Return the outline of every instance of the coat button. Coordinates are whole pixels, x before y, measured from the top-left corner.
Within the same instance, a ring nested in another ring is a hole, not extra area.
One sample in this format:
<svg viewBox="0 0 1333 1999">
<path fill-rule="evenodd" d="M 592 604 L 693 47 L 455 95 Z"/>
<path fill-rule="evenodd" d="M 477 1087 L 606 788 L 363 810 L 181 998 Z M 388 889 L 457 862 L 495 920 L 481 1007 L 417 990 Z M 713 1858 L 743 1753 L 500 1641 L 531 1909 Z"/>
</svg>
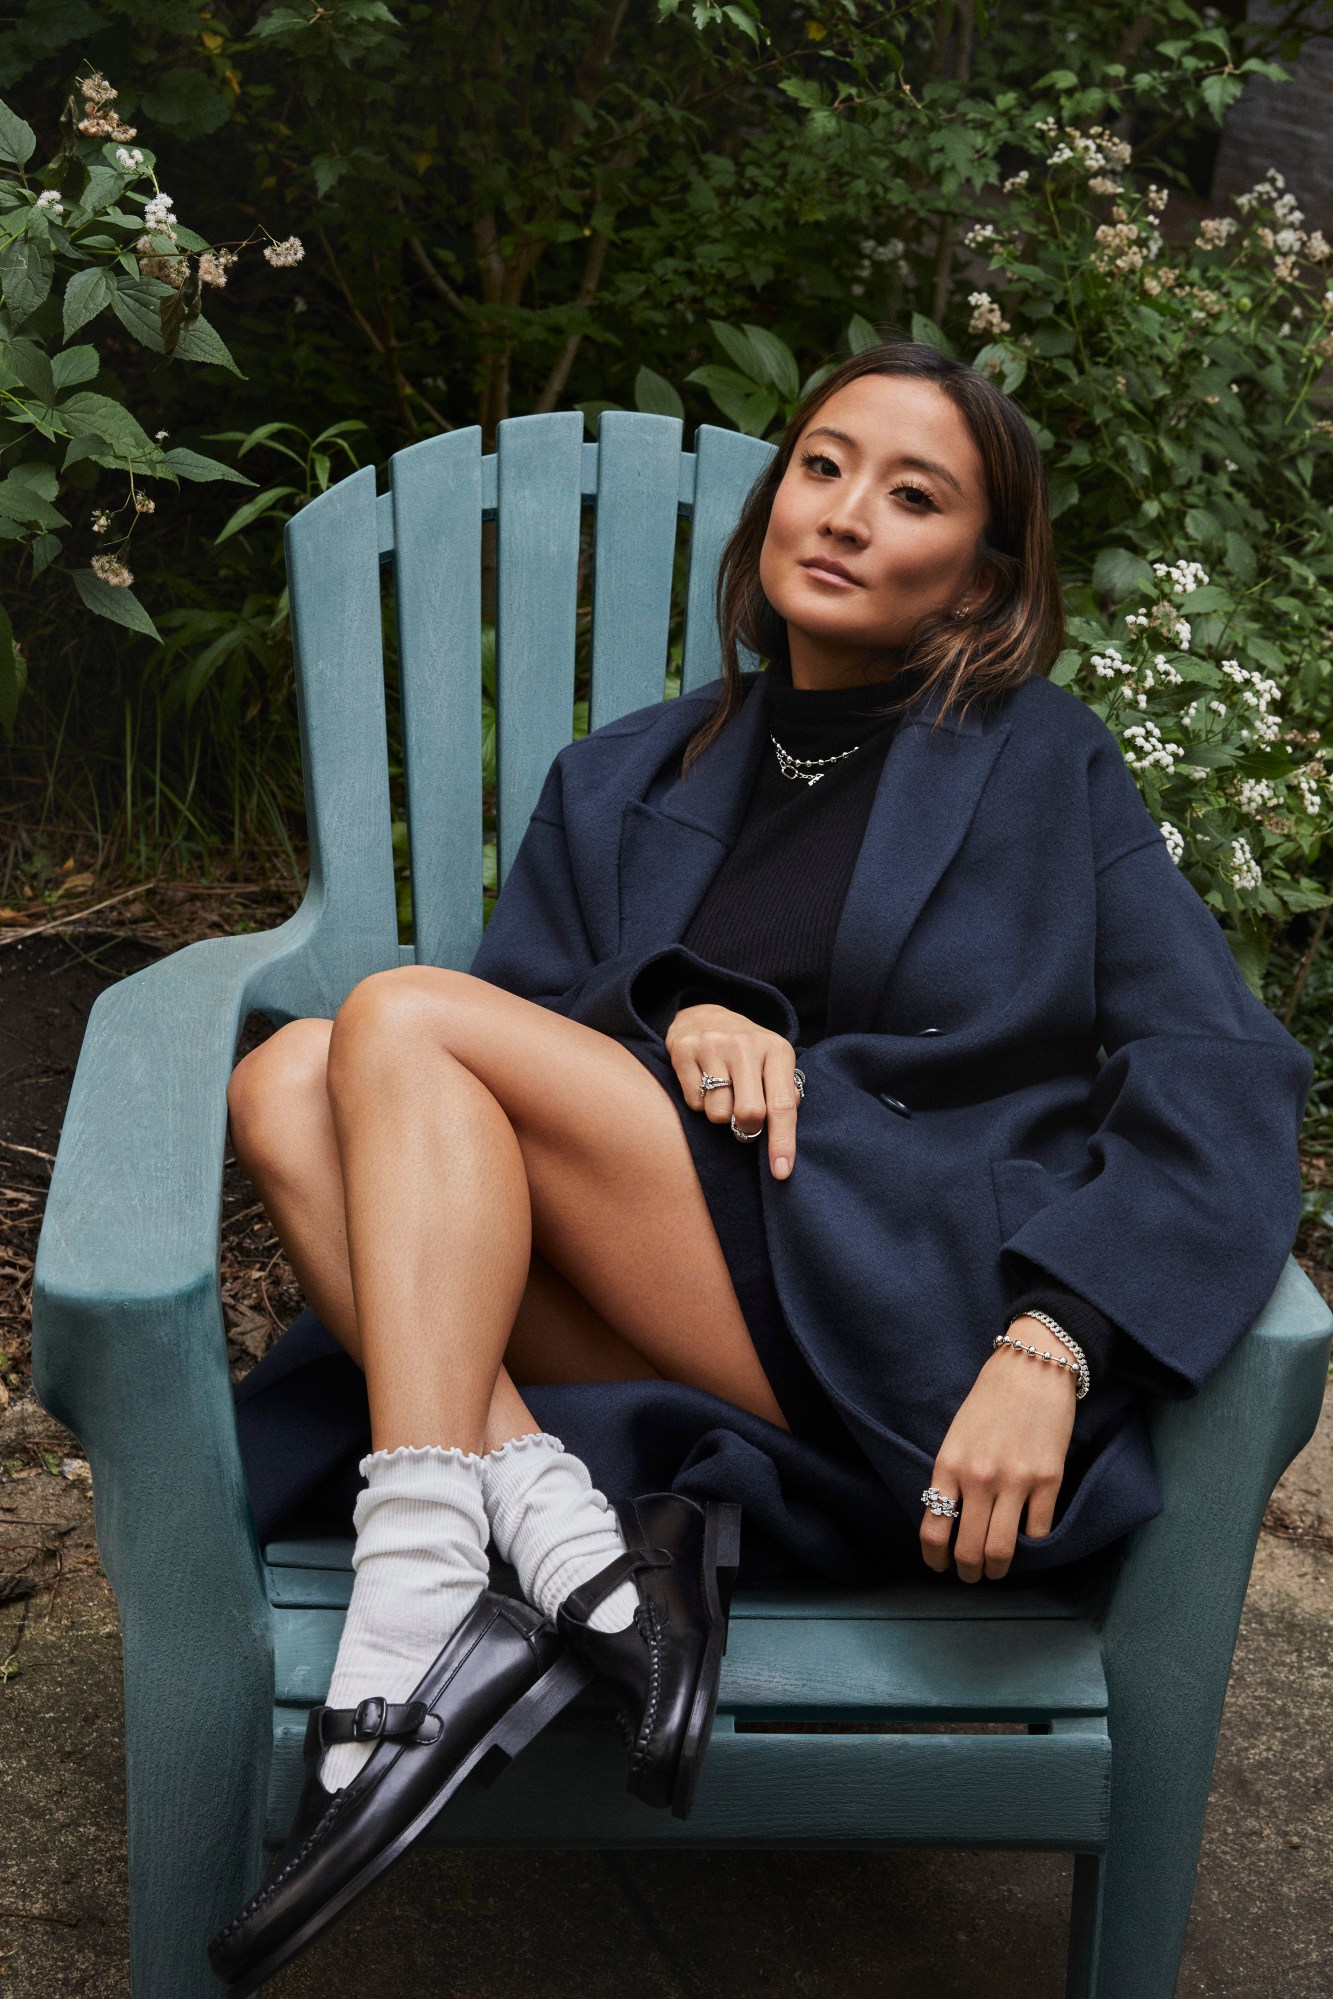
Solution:
<svg viewBox="0 0 1333 1999">
<path fill-rule="evenodd" d="M 880 1101 L 899 1114 L 909 1118 L 912 1116 L 912 1112 L 902 1101 L 887 1093 L 880 1093 Z"/>
</svg>

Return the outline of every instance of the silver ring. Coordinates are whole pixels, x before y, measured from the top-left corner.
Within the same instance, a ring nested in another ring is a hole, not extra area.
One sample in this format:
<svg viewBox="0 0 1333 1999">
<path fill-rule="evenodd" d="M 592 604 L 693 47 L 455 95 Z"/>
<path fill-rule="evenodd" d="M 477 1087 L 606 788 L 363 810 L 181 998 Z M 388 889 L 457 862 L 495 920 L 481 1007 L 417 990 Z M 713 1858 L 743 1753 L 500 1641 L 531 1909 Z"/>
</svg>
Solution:
<svg viewBox="0 0 1333 1999">
<path fill-rule="evenodd" d="M 961 1518 L 961 1509 L 959 1505 L 937 1489 L 930 1485 L 921 1495 L 921 1502 L 932 1514 L 956 1519 Z"/>
<path fill-rule="evenodd" d="M 700 1087 L 701 1093 L 706 1095 L 710 1090 L 731 1087 L 730 1078 L 723 1076 L 714 1076 L 706 1072 L 701 1073 Z"/>
<path fill-rule="evenodd" d="M 749 1143 L 758 1140 L 763 1134 L 763 1127 L 752 1134 L 739 1129 L 734 1113 L 730 1121 L 730 1128 L 735 1137 L 742 1143 Z"/>
<path fill-rule="evenodd" d="M 796 1089 L 798 1102 L 804 1101 L 806 1076 L 798 1067 L 794 1072 L 794 1084 Z"/>
</svg>

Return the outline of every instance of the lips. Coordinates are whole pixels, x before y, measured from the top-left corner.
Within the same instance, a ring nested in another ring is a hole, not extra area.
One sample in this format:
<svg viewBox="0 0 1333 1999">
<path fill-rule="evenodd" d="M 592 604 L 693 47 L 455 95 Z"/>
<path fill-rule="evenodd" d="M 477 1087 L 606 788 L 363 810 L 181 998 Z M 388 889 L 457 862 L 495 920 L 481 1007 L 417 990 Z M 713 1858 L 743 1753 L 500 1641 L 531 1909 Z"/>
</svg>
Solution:
<svg viewBox="0 0 1333 1999">
<path fill-rule="evenodd" d="M 859 580 L 840 563 L 832 559 L 814 558 L 803 561 L 799 565 L 817 580 L 826 581 L 836 581 L 840 583 L 857 587 L 862 587 Z"/>
</svg>

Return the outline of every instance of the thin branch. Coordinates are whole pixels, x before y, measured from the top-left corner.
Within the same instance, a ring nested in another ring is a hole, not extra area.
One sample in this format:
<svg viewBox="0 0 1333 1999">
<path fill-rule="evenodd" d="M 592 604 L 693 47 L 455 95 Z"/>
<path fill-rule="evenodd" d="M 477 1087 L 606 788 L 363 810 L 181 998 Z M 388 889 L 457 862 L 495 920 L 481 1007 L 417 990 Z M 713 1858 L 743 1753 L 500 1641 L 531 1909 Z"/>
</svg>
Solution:
<svg viewBox="0 0 1333 1999">
<path fill-rule="evenodd" d="M 582 330 L 574 330 L 568 335 L 534 406 L 536 414 L 552 411 L 565 387 L 584 335 Z M 608 245 L 608 236 L 599 230 L 591 239 L 576 303 L 579 308 L 587 309 L 595 298 Z"/>
</svg>

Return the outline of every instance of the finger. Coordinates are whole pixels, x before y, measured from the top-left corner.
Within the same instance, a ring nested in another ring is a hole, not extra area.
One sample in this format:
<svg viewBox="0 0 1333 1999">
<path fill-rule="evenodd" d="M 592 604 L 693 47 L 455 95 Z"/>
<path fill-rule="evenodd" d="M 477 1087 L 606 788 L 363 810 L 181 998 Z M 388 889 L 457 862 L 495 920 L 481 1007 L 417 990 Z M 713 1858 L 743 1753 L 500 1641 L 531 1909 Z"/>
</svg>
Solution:
<svg viewBox="0 0 1333 1999">
<path fill-rule="evenodd" d="M 764 1127 L 766 1112 L 762 1065 L 756 1049 L 742 1044 L 737 1047 L 731 1070 L 733 1102 L 727 1116 L 734 1115 L 737 1125 L 747 1133 L 756 1133 Z"/>
<path fill-rule="evenodd" d="M 773 1044 L 764 1060 L 763 1076 L 768 1134 L 768 1152 L 770 1168 L 775 1178 L 784 1179 L 789 1175 L 794 1163 L 796 1144 L 797 1096 L 794 1081 L 795 1049 L 784 1041 L 781 1045 Z"/>
<path fill-rule="evenodd" d="M 923 1559 L 928 1567 L 939 1573 L 946 1573 L 949 1567 L 949 1552 L 955 1521 L 948 1515 L 937 1515 L 927 1507 L 924 1513 L 920 1530 L 920 1540 Z M 937 1466 L 932 1470 L 931 1485 L 957 1504 L 958 1490 L 957 1482 Z"/>
<path fill-rule="evenodd" d="M 681 1055 L 673 1060 L 673 1066 L 686 1103 L 697 1110 L 705 1109 L 706 1094 L 701 1087 L 701 1080 L 704 1072 L 700 1065 L 693 1057 Z"/>
<path fill-rule="evenodd" d="M 1021 1489 L 997 1495 L 992 1511 L 984 1550 L 984 1572 L 987 1579 L 998 1580 L 1007 1574 L 1014 1552 L 1025 1496 Z"/>
<path fill-rule="evenodd" d="M 989 1488 L 975 1483 L 964 1483 L 961 1517 L 954 1546 L 954 1564 L 960 1580 L 969 1583 L 979 1582 L 984 1572 L 985 1548 L 994 1501 L 994 1494 Z"/>
<path fill-rule="evenodd" d="M 1059 1479 L 1043 1481 L 1033 1488 L 1027 1503 L 1027 1518 L 1025 1530 L 1028 1537 L 1036 1539 L 1043 1538 L 1050 1533 L 1061 1483 Z"/>
<path fill-rule="evenodd" d="M 726 1124 L 732 1115 L 734 1100 L 734 1092 L 731 1080 L 733 1072 L 730 1054 L 724 1055 L 719 1051 L 705 1049 L 700 1072 L 728 1078 L 727 1084 L 723 1087 L 710 1089 L 704 1096 L 703 1109 L 710 1122 Z"/>
</svg>

